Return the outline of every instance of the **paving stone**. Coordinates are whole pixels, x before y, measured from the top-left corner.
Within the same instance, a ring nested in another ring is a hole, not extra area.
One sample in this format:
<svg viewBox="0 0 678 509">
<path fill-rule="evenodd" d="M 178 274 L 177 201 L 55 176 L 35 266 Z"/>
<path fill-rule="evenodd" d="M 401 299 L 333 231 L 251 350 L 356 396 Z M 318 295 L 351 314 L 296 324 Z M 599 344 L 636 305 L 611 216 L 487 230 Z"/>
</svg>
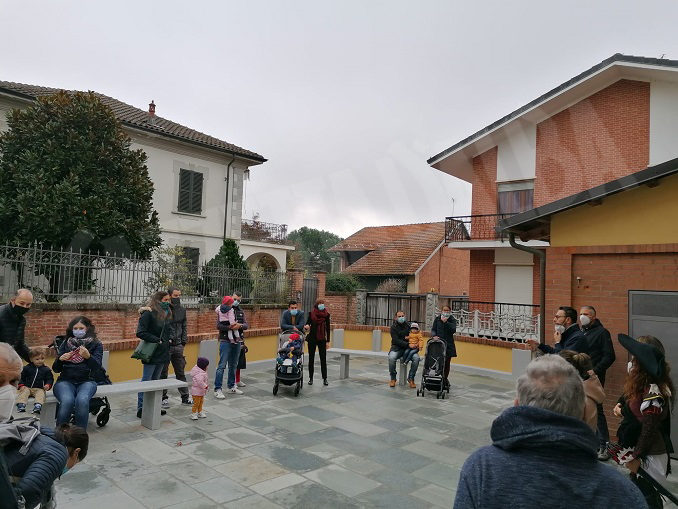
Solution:
<svg viewBox="0 0 678 509">
<path fill-rule="evenodd" d="M 412 497 L 416 497 L 433 504 L 437 507 L 443 507 L 448 508 L 453 505 L 456 492 L 433 484 L 430 484 L 412 493 Z"/>
<path fill-rule="evenodd" d="M 285 469 L 296 472 L 305 472 L 317 469 L 327 465 L 326 461 L 316 455 L 298 449 L 275 443 L 268 443 L 250 447 L 249 450 L 253 453 L 263 457 L 280 465 Z"/>
<path fill-rule="evenodd" d="M 124 447 L 120 447 L 113 452 L 109 451 L 104 454 L 88 455 L 83 465 L 78 467 L 74 474 L 84 468 L 89 468 L 93 469 L 106 478 L 116 481 L 125 479 L 136 474 L 140 471 L 146 473 L 161 472 L 161 468 L 147 461 L 139 455 Z M 70 476 L 64 476 L 64 479 L 70 479 Z"/>
<path fill-rule="evenodd" d="M 444 488 L 449 489 L 453 487 L 456 487 L 460 471 L 459 467 L 437 463 L 434 463 L 411 473 L 413 475 L 427 482 L 436 484 Z"/>
<path fill-rule="evenodd" d="M 262 495 L 266 495 L 297 484 L 300 484 L 306 481 L 306 478 L 294 473 L 290 473 L 252 485 L 250 489 Z"/>
<path fill-rule="evenodd" d="M 66 507 L 70 509 L 92 509 L 94 506 L 97 509 L 119 509 L 123 507 L 126 509 L 143 509 L 146 507 L 123 491 L 118 488 L 110 492 L 91 492 L 92 497 L 71 499 L 67 497 L 61 496 L 57 488 L 56 502 L 57 507 Z"/>
<path fill-rule="evenodd" d="M 177 478 L 191 486 L 196 483 L 202 482 L 220 476 L 220 473 L 214 469 L 206 467 L 203 463 L 187 458 L 186 460 L 174 463 L 169 463 L 162 465 L 162 470 L 172 477 Z"/>
<path fill-rule="evenodd" d="M 230 502 L 253 494 L 250 490 L 231 480 L 223 477 L 219 477 L 213 479 L 192 485 L 193 488 L 218 503 Z"/>
<path fill-rule="evenodd" d="M 271 441 L 270 437 L 244 427 L 237 427 L 214 433 L 213 436 L 220 438 L 240 447 L 245 447 Z"/>
<path fill-rule="evenodd" d="M 368 477 L 382 484 L 382 486 L 388 486 L 393 493 L 404 495 L 408 494 L 428 484 L 428 482 L 416 477 L 410 473 L 404 471 L 400 468 L 394 468 L 393 465 L 386 465 L 385 469 L 368 474 Z M 399 465 L 402 464 L 402 455 L 401 459 Z"/>
<path fill-rule="evenodd" d="M 360 474 L 365 475 L 378 471 L 386 467 L 381 464 L 359 456 L 350 454 L 334 458 L 331 461 L 336 464 Z"/>
<path fill-rule="evenodd" d="M 224 508 L 229 509 L 281 509 L 281 506 L 276 504 L 259 495 L 252 495 L 224 505 Z"/>
<path fill-rule="evenodd" d="M 209 434 L 200 429 L 188 426 L 190 427 L 187 427 L 154 433 L 153 437 L 170 446 L 176 446 L 180 441 L 183 445 L 187 445 L 191 443 L 205 440 L 210 438 Z"/>
<path fill-rule="evenodd" d="M 194 459 L 212 467 L 251 455 L 247 450 L 234 446 L 218 438 L 213 439 L 181 447 L 183 453 Z"/>
<path fill-rule="evenodd" d="M 213 509 L 217 507 L 214 501 L 205 497 L 201 497 L 201 498 L 167 506 L 163 509 Z"/>
<path fill-rule="evenodd" d="M 150 463 L 157 465 L 170 462 L 183 460 L 186 457 L 175 447 L 171 447 L 157 439 L 150 437 L 123 443 L 125 447 L 140 456 Z"/>
<path fill-rule="evenodd" d="M 83 465 L 76 466 L 77 470 L 69 473 L 56 480 L 54 485 L 56 490 L 58 507 L 68 507 L 83 500 L 100 495 L 116 494 L 119 491 L 115 485 L 108 479 L 93 469 L 88 469 L 84 463 Z"/>
<path fill-rule="evenodd" d="M 341 417 L 343 415 L 315 406 L 309 405 L 294 409 L 294 413 L 298 414 L 317 421 L 321 421 L 321 422 Z"/>
<path fill-rule="evenodd" d="M 267 498 L 274 500 L 283 507 L 291 507 L 305 509 L 324 507 L 335 509 L 350 509 L 363 507 L 361 504 L 326 487 L 310 481 L 293 485 L 270 494 Z"/>
<path fill-rule="evenodd" d="M 336 465 L 329 465 L 329 466 L 304 474 L 307 478 L 315 482 L 349 497 L 353 497 L 381 486 L 378 482 Z"/>
<path fill-rule="evenodd" d="M 361 495 L 357 499 L 362 507 L 368 507 L 378 509 L 426 509 L 433 507 L 429 503 L 417 498 L 414 498 L 405 493 L 398 492 L 383 486 L 379 488 Z"/>
<path fill-rule="evenodd" d="M 308 447 L 304 448 L 304 451 L 314 454 L 324 459 L 329 459 L 337 457 L 343 455 L 344 451 L 330 444 L 321 442 L 322 443 L 316 443 Z"/>
<path fill-rule="evenodd" d="M 417 453 L 436 462 L 457 466 L 461 466 L 469 455 L 464 452 L 448 447 L 422 440 L 402 447 L 403 450 Z"/>
<path fill-rule="evenodd" d="M 403 473 L 403 474 L 412 472 L 430 464 L 436 460 L 418 454 L 415 447 L 413 451 L 394 447 L 375 452 L 368 457 L 372 460 L 378 462 L 390 468 L 394 468 Z M 417 442 L 412 443 L 416 444 Z"/>
<path fill-rule="evenodd" d="M 130 495 L 143 503 L 145 507 L 154 508 L 161 508 L 170 505 L 195 500 L 200 498 L 200 494 L 189 486 L 175 478 L 165 477 L 160 477 L 156 474 L 138 475 L 127 479 L 121 487 Z"/>
<path fill-rule="evenodd" d="M 371 437 L 388 431 L 387 429 L 365 422 L 346 417 L 339 418 L 327 421 L 327 424 L 365 437 Z"/>
<path fill-rule="evenodd" d="M 268 420 L 275 426 L 291 430 L 298 434 L 304 434 L 316 432 L 329 426 L 327 425 L 300 415 L 283 415 L 274 417 Z"/>
<path fill-rule="evenodd" d="M 258 456 L 254 455 L 220 465 L 215 468 L 216 471 L 223 474 L 245 486 L 249 486 L 290 473 L 278 465 Z"/>
</svg>

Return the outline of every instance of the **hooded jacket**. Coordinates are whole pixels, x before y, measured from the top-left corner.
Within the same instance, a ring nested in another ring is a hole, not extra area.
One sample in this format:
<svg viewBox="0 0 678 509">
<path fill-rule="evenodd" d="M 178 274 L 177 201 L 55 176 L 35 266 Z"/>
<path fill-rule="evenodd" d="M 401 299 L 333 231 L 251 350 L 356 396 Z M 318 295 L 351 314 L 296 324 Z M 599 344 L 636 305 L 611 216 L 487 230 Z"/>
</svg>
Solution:
<svg viewBox="0 0 678 509">
<path fill-rule="evenodd" d="M 26 320 L 24 316 L 18 316 L 14 311 L 11 302 L 0 306 L 0 342 L 4 342 L 10 344 L 20 356 L 23 359 L 27 362 L 30 362 L 29 354 L 30 350 L 25 342 L 24 335 Z"/>
<path fill-rule="evenodd" d="M 207 372 L 196 365 L 191 369 L 190 374 L 192 379 L 191 396 L 205 396 L 208 388 L 208 376 Z"/>
<path fill-rule="evenodd" d="M 392 340 L 391 347 L 390 351 L 400 351 L 409 348 L 409 342 L 406 338 L 409 334 L 410 326 L 406 319 L 403 323 L 400 323 L 395 319 L 391 325 L 390 332 Z"/>
<path fill-rule="evenodd" d="M 605 384 L 605 374 L 607 369 L 613 364 L 616 359 L 613 345 L 609 331 L 605 328 L 599 320 L 595 318 L 587 327 L 583 327 L 582 331 L 586 337 L 588 350 L 587 353 L 590 355 L 593 366 L 593 370 L 600 380 L 601 384 Z"/>
<path fill-rule="evenodd" d="M 585 405 L 585 410 L 583 419 L 595 433 L 597 429 L 597 405 L 602 404 L 605 398 L 605 392 L 598 378 L 595 373 L 589 372 L 591 376 L 587 379 L 583 381 L 584 390 L 586 398 Z"/>
<path fill-rule="evenodd" d="M 598 461 L 597 456 L 598 440 L 593 432 L 583 421 L 536 407 L 518 406 L 507 409 L 493 422 L 491 430 L 492 445 L 480 448 L 469 457 L 462 467 L 454 505 L 455 509 L 481 508 L 486 509 L 530 509 L 569 508 L 606 509 L 616 507 L 647 508 L 645 499 L 637 487 L 620 472 Z"/>
</svg>

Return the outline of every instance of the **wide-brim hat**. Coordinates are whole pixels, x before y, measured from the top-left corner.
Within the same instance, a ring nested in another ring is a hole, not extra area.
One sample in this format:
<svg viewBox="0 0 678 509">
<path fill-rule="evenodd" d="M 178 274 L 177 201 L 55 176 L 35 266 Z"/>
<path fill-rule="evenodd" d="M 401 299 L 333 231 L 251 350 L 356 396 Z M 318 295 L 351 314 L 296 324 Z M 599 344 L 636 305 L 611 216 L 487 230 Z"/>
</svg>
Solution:
<svg viewBox="0 0 678 509">
<path fill-rule="evenodd" d="M 663 353 L 655 347 L 649 344 L 640 342 L 628 335 L 619 333 L 618 340 L 623 347 L 636 358 L 637 362 L 648 374 L 656 379 L 661 378 L 664 374 L 665 357 Z"/>
</svg>

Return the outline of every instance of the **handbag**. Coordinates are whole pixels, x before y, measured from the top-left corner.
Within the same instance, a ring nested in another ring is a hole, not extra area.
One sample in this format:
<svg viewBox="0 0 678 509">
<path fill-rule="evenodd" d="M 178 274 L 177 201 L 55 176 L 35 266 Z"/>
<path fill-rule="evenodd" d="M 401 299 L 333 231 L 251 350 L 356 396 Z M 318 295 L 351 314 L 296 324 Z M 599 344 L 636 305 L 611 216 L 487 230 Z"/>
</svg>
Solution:
<svg viewBox="0 0 678 509">
<path fill-rule="evenodd" d="M 131 358 L 138 359 L 145 363 L 149 363 L 159 343 L 148 342 L 143 340 L 140 340 L 139 344 L 131 356 Z"/>
</svg>

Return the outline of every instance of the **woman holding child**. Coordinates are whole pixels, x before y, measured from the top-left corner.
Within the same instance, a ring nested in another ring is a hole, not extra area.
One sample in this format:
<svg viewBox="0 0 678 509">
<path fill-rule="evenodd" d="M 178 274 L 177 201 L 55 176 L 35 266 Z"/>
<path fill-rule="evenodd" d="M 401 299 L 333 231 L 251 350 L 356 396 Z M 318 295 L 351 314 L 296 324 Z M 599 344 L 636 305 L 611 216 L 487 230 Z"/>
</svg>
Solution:
<svg viewBox="0 0 678 509">
<path fill-rule="evenodd" d="M 54 395 L 59 402 L 59 406 L 56 419 L 57 426 L 68 423 L 73 414 L 75 417 L 75 425 L 87 430 L 89 411 L 89 404 L 97 389 L 97 385 L 94 378 L 97 371 L 101 369 L 103 354 L 103 345 L 97 338 L 94 324 L 86 316 L 78 316 L 69 323 L 66 332 L 66 339 L 62 342 L 57 351 L 57 357 L 52 366 L 53 371 L 60 374 L 53 388 Z"/>
</svg>

